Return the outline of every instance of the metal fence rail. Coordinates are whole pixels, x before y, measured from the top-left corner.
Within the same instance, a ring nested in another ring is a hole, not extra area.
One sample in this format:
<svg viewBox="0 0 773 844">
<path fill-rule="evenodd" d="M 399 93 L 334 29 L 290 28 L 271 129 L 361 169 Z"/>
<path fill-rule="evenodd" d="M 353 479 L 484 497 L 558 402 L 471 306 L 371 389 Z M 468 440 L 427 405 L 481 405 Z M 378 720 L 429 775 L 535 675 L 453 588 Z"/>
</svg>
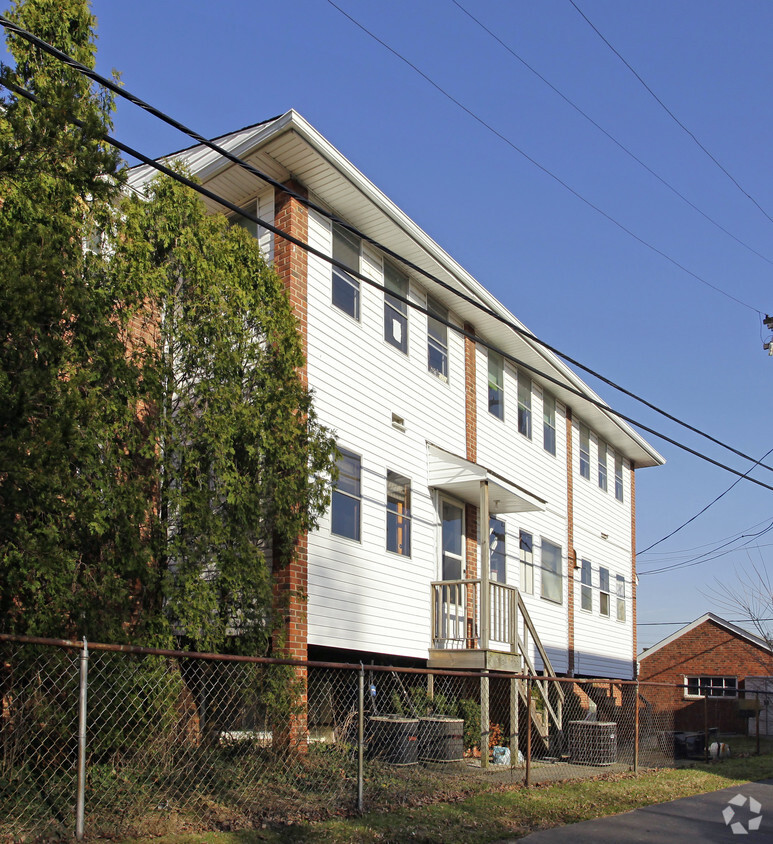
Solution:
<svg viewBox="0 0 773 844">
<path fill-rule="evenodd" d="M 462 796 L 504 783 L 525 785 L 672 764 L 676 756 L 707 750 L 706 740 L 688 745 L 674 729 L 673 710 L 662 702 L 674 688 L 611 680 L 583 680 L 286 661 L 0 636 L 0 841 L 170 833 L 206 829 L 247 828 L 274 821 L 285 822 Z"/>
</svg>

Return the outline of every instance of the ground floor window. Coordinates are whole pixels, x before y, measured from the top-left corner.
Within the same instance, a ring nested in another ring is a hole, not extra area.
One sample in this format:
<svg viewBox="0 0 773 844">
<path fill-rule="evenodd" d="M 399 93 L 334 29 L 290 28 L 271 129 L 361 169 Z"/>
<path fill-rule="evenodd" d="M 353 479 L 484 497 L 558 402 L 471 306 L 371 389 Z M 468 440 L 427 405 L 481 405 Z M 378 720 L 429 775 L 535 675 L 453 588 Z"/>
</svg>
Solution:
<svg viewBox="0 0 773 844">
<path fill-rule="evenodd" d="M 685 679 L 685 697 L 738 697 L 737 677 L 709 676 L 687 676 Z"/>
</svg>

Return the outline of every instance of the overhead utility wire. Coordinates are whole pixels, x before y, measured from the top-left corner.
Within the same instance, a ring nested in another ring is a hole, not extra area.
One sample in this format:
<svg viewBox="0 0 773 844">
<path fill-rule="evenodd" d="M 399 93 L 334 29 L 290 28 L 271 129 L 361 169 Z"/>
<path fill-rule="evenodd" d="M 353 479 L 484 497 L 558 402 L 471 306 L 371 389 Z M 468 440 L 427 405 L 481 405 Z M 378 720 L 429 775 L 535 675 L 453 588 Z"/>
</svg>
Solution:
<svg viewBox="0 0 773 844">
<path fill-rule="evenodd" d="M 651 544 L 641 551 L 637 551 L 637 557 L 646 553 L 650 550 L 673 536 L 700 516 L 727 494 L 743 479 L 738 477 L 731 485 L 695 514 L 666 535 Z M 764 459 L 773 451 L 771 447 L 755 465 L 751 467 L 746 474 L 754 469 Z"/>
<path fill-rule="evenodd" d="M 528 161 L 571 193 L 578 199 L 642 245 L 654 252 L 696 280 L 717 292 L 756 313 L 761 314 L 759 309 L 746 303 L 689 269 L 662 250 L 645 240 L 584 196 L 518 146 L 506 136 L 457 99 L 409 60 L 402 55 L 341 8 L 332 0 L 326 1 L 369 36 L 416 72 L 438 91 L 476 121 L 521 155 Z"/>
<path fill-rule="evenodd" d="M 637 626 L 684 626 L 692 623 L 692 621 L 685 621 L 681 622 L 637 622 Z M 773 618 L 760 618 L 758 619 L 748 618 L 742 619 L 732 619 L 726 620 L 732 623 L 757 622 L 769 622 L 773 621 Z"/>
<path fill-rule="evenodd" d="M 760 526 L 768 521 L 768 519 L 764 519 L 748 527 L 735 532 L 731 536 L 727 536 L 692 547 L 660 552 L 653 552 L 662 559 L 658 560 L 649 560 L 646 562 L 656 562 L 660 564 L 665 563 L 668 558 L 678 558 L 686 554 L 691 554 L 704 549 L 717 549 L 741 537 L 744 532 Z M 702 553 L 712 553 L 710 550 Z"/>
<path fill-rule="evenodd" d="M 459 335 L 497 352 L 505 359 L 593 405 L 688 453 L 772 492 L 773 487 L 714 459 L 616 410 L 601 400 L 594 398 L 502 350 L 492 344 L 454 324 L 433 314 L 426 308 L 388 289 L 383 285 L 352 269 L 342 262 L 262 219 L 177 172 L 104 133 L 102 137 L 106 142 L 253 223 L 279 236 L 309 253 L 340 269 L 368 285 L 396 299 L 411 308 L 441 323 Z M 19 95 L 37 103 L 38 99 L 34 94 L 4 79 L 0 84 Z M 82 128 L 83 122 L 71 117 L 71 123 Z"/>
<path fill-rule="evenodd" d="M 41 39 L 0 15 L 0 24 L 99 84 L 147 111 L 159 119 L 201 143 L 262 180 L 293 197 L 303 204 L 335 222 L 345 226 L 350 231 L 378 248 L 385 253 L 483 313 L 497 320 L 520 336 L 526 337 L 574 366 L 675 423 L 742 458 L 756 463 L 755 458 L 732 447 L 692 425 L 683 421 L 583 364 L 472 297 L 454 288 L 446 282 L 400 255 L 325 209 L 299 194 L 212 141 L 205 139 L 200 135 L 113 82 L 97 73 Z M 773 467 L 765 464 L 758 465 L 773 472 Z M 144 156 L 133 156 L 144 162 L 148 164 Z"/>
<path fill-rule="evenodd" d="M 672 119 L 694 142 L 727 177 L 758 209 L 769 221 L 773 223 L 773 219 L 757 201 L 732 175 L 718 160 L 676 116 L 655 93 L 636 70 L 632 66 L 598 29 L 573 0 L 568 0 L 571 4 L 598 36 L 629 70 L 661 107 Z"/>
<path fill-rule="evenodd" d="M 597 122 L 578 105 L 554 85 L 530 64 L 478 18 L 474 15 L 457 0 L 451 0 L 455 5 L 503 47 L 508 52 L 533 74 L 619 148 L 679 198 L 713 225 L 746 249 L 769 264 L 773 265 L 773 260 L 757 250 L 730 231 L 689 199 L 648 165 L 633 152 Z"/>
</svg>

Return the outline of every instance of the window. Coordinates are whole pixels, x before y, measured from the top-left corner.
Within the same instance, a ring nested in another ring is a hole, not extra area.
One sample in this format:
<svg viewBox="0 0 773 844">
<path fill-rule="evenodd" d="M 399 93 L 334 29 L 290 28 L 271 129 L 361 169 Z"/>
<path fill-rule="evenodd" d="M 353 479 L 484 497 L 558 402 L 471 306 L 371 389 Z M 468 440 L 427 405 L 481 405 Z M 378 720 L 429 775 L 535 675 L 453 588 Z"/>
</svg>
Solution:
<svg viewBox="0 0 773 844">
<path fill-rule="evenodd" d="M 692 677 L 685 677 L 685 697 L 737 697 L 737 677 L 728 677 L 694 676 Z"/>
<path fill-rule="evenodd" d="M 464 531 L 463 512 L 462 507 L 443 499 L 442 504 L 442 557 L 441 580 L 462 580 L 463 568 Z"/>
<path fill-rule="evenodd" d="M 237 226 L 243 228 L 254 238 L 258 238 L 258 224 L 238 214 L 234 214 L 228 221 L 233 226 Z M 254 201 L 243 208 L 244 211 L 257 217 L 257 201 Z"/>
<path fill-rule="evenodd" d="M 541 589 L 542 598 L 562 604 L 562 571 L 561 560 L 562 554 L 561 547 L 542 539 L 542 558 Z"/>
<path fill-rule="evenodd" d="M 338 479 L 332 493 L 331 510 L 331 530 L 333 534 L 360 541 L 361 481 L 361 457 L 347 451 L 341 450 L 337 464 L 338 470 Z"/>
<path fill-rule="evenodd" d="M 623 465 L 622 456 L 615 454 L 615 496 L 617 500 L 622 502 L 624 500 L 623 491 Z"/>
<path fill-rule="evenodd" d="M 600 615 L 609 617 L 610 613 L 610 592 L 609 569 L 602 567 L 599 568 L 600 592 Z"/>
<path fill-rule="evenodd" d="M 488 408 L 489 412 L 501 420 L 504 418 L 504 399 L 503 390 L 504 364 L 502 356 L 492 350 L 488 350 Z"/>
<path fill-rule="evenodd" d="M 533 536 L 529 533 L 521 530 L 519 534 L 520 581 L 520 588 L 522 592 L 529 594 L 534 594 L 534 576 L 533 553 Z"/>
<path fill-rule="evenodd" d="M 384 336 L 385 340 L 403 353 L 407 354 L 408 346 L 408 304 L 395 298 L 391 293 L 407 298 L 409 285 L 408 278 L 397 270 L 390 264 L 385 262 L 384 271 L 384 285 L 387 291 L 384 300 Z"/>
<path fill-rule="evenodd" d="M 490 560 L 490 574 L 491 580 L 501 583 L 506 583 L 506 534 L 505 523 L 501 520 L 494 518 L 490 518 L 489 540 L 490 546 L 489 552 Z"/>
<path fill-rule="evenodd" d="M 580 447 L 580 476 L 586 479 L 590 480 L 590 432 L 586 425 L 580 424 L 580 431 L 579 435 Z"/>
<path fill-rule="evenodd" d="M 531 439 L 532 434 L 531 403 L 531 379 L 519 371 L 518 376 L 518 432 Z"/>
<path fill-rule="evenodd" d="M 543 395 L 543 441 L 544 449 L 554 456 L 556 453 L 556 402 L 554 397 L 546 391 Z"/>
<path fill-rule="evenodd" d="M 617 595 L 616 604 L 616 615 L 618 621 L 624 622 L 626 617 L 625 606 L 625 578 L 621 575 L 616 575 L 616 591 Z"/>
<path fill-rule="evenodd" d="M 333 266 L 332 271 L 332 304 L 354 319 L 359 320 L 360 316 L 360 283 L 343 270 Z M 333 258 L 352 270 L 359 271 L 360 267 L 360 239 L 338 224 L 334 223 L 332 231 L 333 235 Z"/>
<path fill-rule="evenodd" d="M 428 370 L 443 380 L 448 380 L 448 327 L 437 319 L 448 321 L 448 310 L 431 297 L 427 296 L 427 308 L 429 312 L 428 321 Z"/>
<path fill-rule="evenodd" d="M 600 489 L 606 492 L 607 490 L 607 457 L 608 451 L 606 443 L 599 438 L 598 445 L 598 484 Z"/>
<path fill-rule="evenodd" d="M 581 565 L 581 609 L 587 611 L 592 611 L 592 570 L 590 561 L 583 559 Z"/>
<path fill-rule="evenodd" d="M 410 480 L 393 472 L 387 471 L 387 550 L 405 556 L 410 556 L 411 550 L 411 523 Z"/>
</svg>

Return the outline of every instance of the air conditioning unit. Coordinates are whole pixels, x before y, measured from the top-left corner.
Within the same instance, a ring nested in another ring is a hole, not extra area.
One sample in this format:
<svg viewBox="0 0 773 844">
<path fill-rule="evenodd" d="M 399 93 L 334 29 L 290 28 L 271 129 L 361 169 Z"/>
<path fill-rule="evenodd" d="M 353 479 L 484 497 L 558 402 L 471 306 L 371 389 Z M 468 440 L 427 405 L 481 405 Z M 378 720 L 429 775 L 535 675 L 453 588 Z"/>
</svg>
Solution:
<svg viewBox="0 0 773 844">
<path fill-rule="evenodd" d="M 568 723 L 569 731 L 569 744 L 570 762 L 577 764 L 583 764 L 600 766 L 613 765 L 617 760 L 617 724 L 612 722 L 573 721 Z"/>
</svg>

